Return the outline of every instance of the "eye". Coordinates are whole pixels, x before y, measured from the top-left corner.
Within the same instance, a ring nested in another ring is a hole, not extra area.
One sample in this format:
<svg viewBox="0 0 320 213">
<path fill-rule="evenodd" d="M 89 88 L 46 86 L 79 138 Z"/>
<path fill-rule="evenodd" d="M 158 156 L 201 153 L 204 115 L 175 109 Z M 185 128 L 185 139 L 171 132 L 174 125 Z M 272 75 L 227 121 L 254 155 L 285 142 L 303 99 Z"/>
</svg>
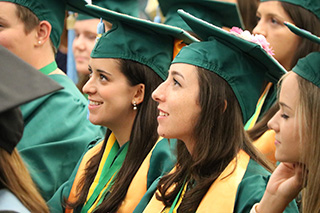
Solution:
<svg viewBox="0 0 320 213">
<path fill-rule="evenodd" d="M 260 16 L 256 16 L 256 22 L 258 23 L 261 19 L 261 17 Z"/>
<path fill-rule="evenodd" d="M 289 116 L 283 113 L 282 115 L 281 113 L 281 117 L 286 120 L 290 117 Z"/>
<path fill-rule="evenodd" d="M 101 74 L 99 76 L 102 81 L 108 81 L 109 80 L 105 75 Z"/>
<path fill-rule="evenodd" d="M 173 79 L 173 85 L 176 85 L 181 86 L 181 85 L 174 77 Z"/>
<path fill-rule="evenodd" d="M 92 69 L 90 68 L 92 67 L 88 67 L 89 75 L 88 75 L 90 79 L 92 77 L 93 73 Z"/>
<path fill-rule="evenodd" d="M 275 18 L 271 18 L 271 23 L 274 25 L 279 25 L 281 23 Z"/>
</svg>

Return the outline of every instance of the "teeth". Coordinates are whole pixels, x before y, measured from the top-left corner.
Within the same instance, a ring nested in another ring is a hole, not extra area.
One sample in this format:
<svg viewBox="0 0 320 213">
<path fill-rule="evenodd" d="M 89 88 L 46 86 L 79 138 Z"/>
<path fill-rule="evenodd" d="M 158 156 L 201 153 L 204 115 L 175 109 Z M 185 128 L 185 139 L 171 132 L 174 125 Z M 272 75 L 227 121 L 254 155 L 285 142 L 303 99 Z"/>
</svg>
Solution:
<svg viewBox="0 0 320 213">
<path fill-rule="evenodd" d="M 100 102 L 90 101 L 90 105 L 100 105 L 102 103 Z"/>
<path fill-rule="evenodd" d="M 168 113 L 165 113 L 160 111 L 159 114 L 161 116 L 168 116 Z"/>
</svg>

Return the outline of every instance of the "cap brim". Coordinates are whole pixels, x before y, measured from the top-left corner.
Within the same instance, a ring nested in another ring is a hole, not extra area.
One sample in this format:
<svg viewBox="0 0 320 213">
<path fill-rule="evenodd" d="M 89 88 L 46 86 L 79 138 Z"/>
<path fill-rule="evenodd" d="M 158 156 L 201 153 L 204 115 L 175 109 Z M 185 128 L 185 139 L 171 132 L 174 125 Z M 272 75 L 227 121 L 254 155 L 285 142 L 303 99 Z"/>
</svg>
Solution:
<svg viewBox="0 0 320 213">
<path fill-rule="evenodd" d="M 302 36 L 300 37 L 306 38 L 310 40 L 319 44 L 320 44 L 320 38 L 315 35 L 314 35 L 310 32 L 303 29 L 301 29 L 292 24 L 288 22 L 284 22 L 284 23 L 291 31 L 297 35 Z"/>
<path fill-rule="evenodd" d="M 195 1 L 195 0 L 172 1 L 169 0 L 165 0 L 163 1 L 159 1 L 159 4 L 164 15 L 166 15 L 170 8 L 176 4 L 193 4 L 201 6 L 217 14 L 221 19 L 223 25 L 227 27 L 231 27 L 236 26 L 243 28 L 244 28 L 244 25 L 237 4 L 229 2 L 218 1 L 206 0 Z"/>
<path fill-rule="evenodd" d="M 269 72 L 267 73 L 267 77 L 271 82 L 276 83 L 286 71 L 284 67 L 275 59 L 266 52 L 260 45 L 243 39 L 236 36 L 221 28 L 211 24 L 196 17 L 182 10 L 178 10 L 179 14 L 183 19 L 190 27 L 201 39 L 206 40 L 210 37 L 212 37 L 222 43 L 228 46 L 233 49 L 240 49 L 243 53 L 248 55 L 253 58 L 258 62 L 262 63 L 264 66 L 268 68 Z"/>
<path fill-rule="evenodd" d="M 18 106 L 25 103 L 63 88 L 63 87 L 53 80 L 49 78 L 36 69 L 19 58 L 4 47 L 0 45 L 0 65 L 1 63 L 0 70 L 0 113 Z"/>
<path fill-rule="evenodd" d="M 143 28 L 147 28 L 158 33 L 163 34 L 171 35 L 171 36 L 182 40 L 187 44 L 189 44 L 198 40 L 187 32 L 180 28 L 163 24 L 159 23 L 157 23 L 146 20 L 123 14 L 103 8 L 95 5 L 89 4 L 85 6 L 92 11 L 97 15 L 105 20 L 112 22 L 110 23 L 120 21 L 129 25 Z"/>
</svg>

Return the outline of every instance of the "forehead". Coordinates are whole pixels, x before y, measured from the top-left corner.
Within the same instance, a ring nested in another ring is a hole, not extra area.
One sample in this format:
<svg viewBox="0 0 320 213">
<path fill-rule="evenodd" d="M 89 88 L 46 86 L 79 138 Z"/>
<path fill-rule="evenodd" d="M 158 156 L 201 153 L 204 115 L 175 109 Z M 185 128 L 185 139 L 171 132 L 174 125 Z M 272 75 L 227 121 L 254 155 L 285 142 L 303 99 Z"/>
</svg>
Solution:
<svg viewBox="0 0 320 213">
<path fill-rule="evenodd" d="M 299 89 L 297 77 L 298 77 L 296 73 L 292 72 L 290 72 L 283 80 L 281 86 L 279 101 L 284 103 L 294 109 L 297 103 L 298 98 L 300 93 L 299 94 Z"/>
</svg>

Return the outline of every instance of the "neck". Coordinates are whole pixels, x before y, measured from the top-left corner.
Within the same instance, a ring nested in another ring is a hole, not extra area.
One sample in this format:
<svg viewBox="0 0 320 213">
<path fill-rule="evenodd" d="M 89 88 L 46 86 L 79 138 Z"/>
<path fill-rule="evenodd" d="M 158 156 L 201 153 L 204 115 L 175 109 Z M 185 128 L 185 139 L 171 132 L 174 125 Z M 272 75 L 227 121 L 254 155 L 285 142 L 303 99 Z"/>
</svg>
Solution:
<svg viewBox="0 0 320 213">
<path fill-rule="evenodd" d="M 40 69 L 47 65 L 55 60 L 55 54 L 54 54 L 50 45 L 44 44 L 44 45 L 36 49 L 33 54 L 33 58 L 36 60 L 33 60 L 32 67 L 33 65 L 36 69 Z"/>
<path fill-rule="evenodd" d="M 189 138 L 187 139 L 182 140 L 184 143 L 187 149 L 191 156 L 192 156 L 194 147 L 195 141 L 194 139 Z"/>
</svg>

